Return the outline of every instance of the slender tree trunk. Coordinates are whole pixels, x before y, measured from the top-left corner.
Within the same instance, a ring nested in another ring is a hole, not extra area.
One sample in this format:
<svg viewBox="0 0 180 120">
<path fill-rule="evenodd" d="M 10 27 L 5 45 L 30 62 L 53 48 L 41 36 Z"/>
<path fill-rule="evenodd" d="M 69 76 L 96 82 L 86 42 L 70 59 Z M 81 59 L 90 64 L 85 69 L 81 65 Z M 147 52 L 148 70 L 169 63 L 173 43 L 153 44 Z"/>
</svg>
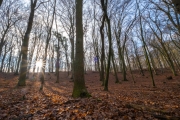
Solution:
<svg viewBox="0 0 180 120">
<path fill-rule="evenodd" d="M 10 25 L 9 22 L 3 34 L 2 35 L 1 41 L 0 44 L 0 57 L 1 55 L 3 46 L 5 45 L 6 41 L 5 39 L 6 35 L 8 32 L 10 28 Z"/>
<path fill-rule="evenodd" d="M 71 74 L 71 79 L 74 79 L 74 34 L 72 35 L 73 37 L 69 39 L 71 39 L 71 70 L 72 74 L 71 72 L 72 76 Z M 73 31 L 72 33 L 74 33 L 74 30 Z"/>
<path fill-rule="evenodd" d="M 0 0 L 0 7 L 2 4 L 3 0 Z"/>
<path fill-rule="evenodd" d="M 60 66 L 59 61 L 60 55 L 59 51 L 60 47 L 59 44 L 59 40 L 58 40 L 57 53 L 57 57 L 56 68 L 57 66 L 56 72 L 57 78 L 56 83 L 59 83 L 59 68 Z"/>
<path fill-rule="evenodd" d="M 116 80 L 115 83 L 119 83 L 119 81 L 117 73 L 116 66 L 114 60 L 114 52 L 112 48 L 112 62 L 115 75 Z"/>
<path fill-rule="evenodd" d="M 14 74 L 14 75 L 18 75 L 19 74 L 19 70 L 21 58 L 22 56 L 20 52 L 19 55 L 17 65 L 16 70 Z"/>
<path fill-rule="evenodd" d="M 53 55 L 51 59 L 51 67 L 52 67 L 51 71 L 53 74 L 54 70 L 54 59 L 53 61 L 54 57 L 54 53 L 53 51 Z"/>
<path fill-rule="evenodd" d="M 69 77 L 69 61 L 68 60 L 67 49 L 65 55 L 66 59 L 66 63 L 68 75 Z"/>
<path fill-rule="evenodd" d="M 28 46 L 30 34 L 32 28 L 34 16 L 35 9 L 37 1 L 38 0 L 34 0 L 34 2 L 31 0 L 31 10 L 30 14 L 27 28 L 23 41 L 22 40 L 22 45 L 21 49 L 22 59 L 20 67 L 20 73 L 19 80 L 17 85 L 20 86 L 25 86 L 26 84 L 26 79 L 27 67 L 27 65 L 28 67 L 27 62 Z"/>
<path fill-rule="evenodd" d="M 123 76 L 123 81 L 127 81 L 126 74 L 126 67 L 124 57 L 124 52 L 122 52 L 123 50 L 119 50 L 122 51 L 120 52 L 120 56 L 122 64 L 122 68 Z"/>
<path fill-rule="evenodd" d="M 50 74 L 51 70 L 51 56 L 49 54 L 48 65 L 48 71 Z"/>
<path fill-rule="evenodd" d="M 11 66 L 12 53 L 12 49 L 11 47 L 10 54 L 8 64 L 8 74 L 10 72 Z"/>
<path fill-rule="evenodd" d="M 157 51 L 155 51 L 156 58 L 158 62 L 161 72 L 162 75 L 164 72 L 162 63 L 159 56 Z"/>
<path fill-rule="evenodd" d="M 1 67 L 0 71 L 4 70 L 3 69 L 4 61 L 6 57 L 7 52 L 6 51 L 7 45 L 5 45 L 4 50 L 5 48 L 5 52 L 2 59 L 1 63 Z"/>
<path fill-rule="evenodd" d="M 119 58 L 121 62 L 121 66 L 120 66 L 123 73 L 123 81 L 127 81 L 126 74 L 126 67 L 124 57 L 124 48 L 126 40 L 126 36 L 125 34 L 125 39 L 123 47 L 121 47 L 121 44 L 120 39 L 118 34 L 119 34 L 121 33 L 116 33 L 115 31 L 116 37 L 116 39 L 118 48 L 118 52 Z"/>
<path fill-rule="evenodd" d="M 55 52 L 53 48 L 54 47 L 51 48 L 52 52 L 51 63 L 51 71 L 53 74 L 54 68 L 54 52 Z M 53 47 L 54 45 L 54 40 L 53 42 Z"/>
<path fill-rule="evenodd" d="M 45 52 L 43 60 L 43 64 L 44 62 L 42 69 L 43 75 L 42 73 L 41 83 L 40 90 L 43 90 L 44 78 L 46 65 L 47 57 L 47 52 L 49 44 L 49 42 L 51 38 L 51 36 L 52 28 L 55 16 L 56 4 L 56 0 L 54 1 L 54 5 L 52 19 L 50 26 L 50 27 L 47 32 L 48 32 L 47 35 L 46 41 Z"/>
<path fill-rule="evenodd" d="M 136 58 L 140 71 L 141 75 L 144 76 L 144 71 L 143 71 L 141 63 L 139 57 L 137 50 L 137 48 L 135 47 L 137 47 L 132 39 L 133 46 L 135 51 Z"/>
<path fill-rule="evenodd" d="M 104 47 L 104 26 L 105 20 L 105 16 L 103 15 L 102 23 L 100 27 L 101 41 L 101 47 L 102 45 L 101 52 L 101 74 L 100 79 L 103 83 L 104 86 L 104 64 L 105 54 L 104 50 L 105 52 Z"/>
<path fill-rule="evenodd" d="M 125 47 L 125 51 L 127 59 L 127 60 L 129 67 L 130 71 L 133 81 L 134 85 L 136 83 L 134 79 L 134 78 L 131 67 L 130 62 L 128 55 L 127 49 Z"/>
<path fill-rule="evenodd" d="M 156 66 L 152 55 L 149 50 L 147 46 L 146 48 L 148 53 L 149 53 L 149 57 L 153 68 L 154 74 L 157 75 L 156 69 L 155 65 Z"/>
<path fill-rule="evenodd" d="M 111 60 L 112 48 L 112 44 L 111 31 L 111 27 L 110 20 L 107 13 L 107 8 L 108 0 L 106 0 L 105 4 L 104 1 L 105 0 L 101 0 L 101 2 L 102 8 L 104 13 L 108 28 L 108 33 L 109 47 L 109 52 L 107 64 L 106 76 L 104 86 L 104 90 L 107 91 L 108 91 L 108 87 L 109 77 L 109 73 Z"/>
<path fill-rule="evenodd" d="M 151 76 L 153 87 L 155 87 L 156 86 L 154 81 L 154 77 L 152 71 L 151 64 L 150 66 L 150 61 L 148 55 L 148 53 L 146 47 L 147 47 L 144 39 L 143 30 L 141 18 L 140 16 L 140 28 L 141 34 L 141 39 L 143 43 L 143 47 L 146 60 L 146 62 L 148 66 L 149 71 Z M 140 11 L 139 10 L 139 15 L 140 15 Z"/>
<path fill-rule="evenodd" d="M 170 55 L 169 55 L 167 50 L 164 45 L 165 44 L 161 42 L 161 44 L 165 53 L 166 56 L 168 60 L 168 62 L 170 66 L 172 72 L 174 76 L 177 76 L 177 74 L 175 70 L 175 67 L 171 58 L 170 59 Z"/>
<path fill-rule="evenodd" d="M 169 52 L 171 56 L 172 60 L 172 62 L 174 62 L 178 71 L 180 71 L 180 65 L 178 60 L 176 56 L 173 52 L 172 49 L 169 48 Z"/>
</svg>

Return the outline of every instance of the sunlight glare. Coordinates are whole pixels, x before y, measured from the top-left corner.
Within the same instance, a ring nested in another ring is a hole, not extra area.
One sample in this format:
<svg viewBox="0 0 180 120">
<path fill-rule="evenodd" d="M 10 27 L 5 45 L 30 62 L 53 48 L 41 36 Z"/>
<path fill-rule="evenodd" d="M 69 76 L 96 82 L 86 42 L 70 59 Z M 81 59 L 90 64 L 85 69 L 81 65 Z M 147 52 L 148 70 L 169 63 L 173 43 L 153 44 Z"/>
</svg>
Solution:
<svg viewBox="0 0 180 120">
<path fill-rule="evenodd" d="M 36 64 L 37 68 L 41 68 L 42 66 L 42 61 L 37 61 Z"/>
</svg>

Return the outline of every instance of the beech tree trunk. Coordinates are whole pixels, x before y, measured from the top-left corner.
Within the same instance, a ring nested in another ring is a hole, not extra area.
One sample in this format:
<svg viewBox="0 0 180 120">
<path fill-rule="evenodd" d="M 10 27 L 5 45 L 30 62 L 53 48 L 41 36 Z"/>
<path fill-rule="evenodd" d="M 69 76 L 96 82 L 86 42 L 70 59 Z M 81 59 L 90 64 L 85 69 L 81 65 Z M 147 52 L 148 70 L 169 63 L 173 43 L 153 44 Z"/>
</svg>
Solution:
<svg viewBox="0 0 180 120">
<path fill-rule="evenodd" d="M 86 88 L 85 84 L 84 75 L 84 62 L 83 58 L 84 60 L 83 43 L 83 33 L 82 16 L 83 0 L 76 0 L 76 49 L 74 68 L 74 84 L 72 96 L 75 98 L 80 97 L 88 97 L 89 95 Z"/>
</svg>

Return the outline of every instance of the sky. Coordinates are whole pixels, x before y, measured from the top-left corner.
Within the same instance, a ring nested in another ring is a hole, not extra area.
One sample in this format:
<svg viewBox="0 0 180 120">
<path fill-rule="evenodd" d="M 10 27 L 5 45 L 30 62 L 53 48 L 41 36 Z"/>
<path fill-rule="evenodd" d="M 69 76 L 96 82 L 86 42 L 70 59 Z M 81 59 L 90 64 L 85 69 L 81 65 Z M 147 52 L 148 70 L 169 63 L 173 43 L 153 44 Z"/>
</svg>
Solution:
<svg viewBox="0 0 180 120">
<path fill-rule="evenodd" d="M 29 3 L 31 1 L 29 0 L 21 0 L 24 2 Z"/>
</svg>

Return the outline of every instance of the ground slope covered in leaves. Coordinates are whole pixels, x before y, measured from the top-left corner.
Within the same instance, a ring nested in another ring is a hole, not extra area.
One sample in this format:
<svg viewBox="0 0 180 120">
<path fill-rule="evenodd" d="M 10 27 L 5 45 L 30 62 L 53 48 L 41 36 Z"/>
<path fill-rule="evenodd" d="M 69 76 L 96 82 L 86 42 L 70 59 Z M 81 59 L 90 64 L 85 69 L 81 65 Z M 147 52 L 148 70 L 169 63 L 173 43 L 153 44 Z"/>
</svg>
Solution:
<svg viewBox="0 0 180 120">
<path fill-rule="evenodd" d="M 137 71 L 134 75 L 136 83 L 134 85 L 130 76 L 132 75 L 128 75 L 128 81 L 121 81 L 122 77 L 122 73 L 118 73 L 121 84 L 115 84 L 115 78 L 112 74 L 110 75 L 109 90 L 108 92 L 104 91 L 99 80 L 99 74 L 94 72 L 88 72 L 85 76 L 86 82 L 86 86 L 89 92 L 92 96 L 91 98 L 75 99 L 72 98 L 71 95 L 73 87 L 73 84 L 67 76 L 67 73 L 61 72 L 60 75 L 60 83 L 55 83 L 56 78 L 53 73 L 47 73 L 46 75 L 45 86 L 43 92 L 39 92 L 40 83 L 37 77 L 36 81 L 28 78 L 26 87 L 16 87 L 18 76 L 11 74 L 0 73 L 0 120 L 22 120 L 26 119 L 31 120 L 68 120 L 75 119 L 73 120 L 83 119 L 92 120 L 90 119 L 104 120 L 102 119 L 111 120 L 132 120 L 136 119 L 140 120 L 165 119 L 172 119 L 176 120 L 180 119 L 180 80 L 179 76 L 175 77 L 171 80 L 167 80 L 166 77 L 172 74 L 169 73 L 161 74 L 155 76 L 156 88 L 153 88 L 149 74 L 147 73 L 143 76 L 139 75 Z"/>
</svg>

